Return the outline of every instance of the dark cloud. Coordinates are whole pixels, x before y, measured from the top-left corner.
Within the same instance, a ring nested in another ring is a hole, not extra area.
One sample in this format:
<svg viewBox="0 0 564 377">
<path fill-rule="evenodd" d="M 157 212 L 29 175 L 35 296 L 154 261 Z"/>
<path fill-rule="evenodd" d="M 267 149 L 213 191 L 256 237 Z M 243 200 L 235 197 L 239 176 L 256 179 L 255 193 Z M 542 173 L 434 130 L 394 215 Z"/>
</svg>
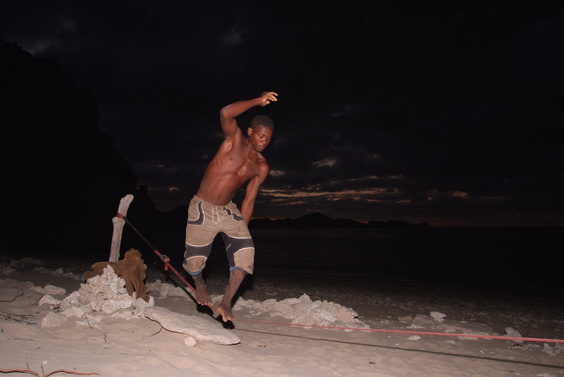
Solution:
<svg viewBox="0 0 564 377">
<path fill-rule="evenodd" d="M 390 218 L 429 222 L 434 225 L 564 225 L 562 153 L 557 136 L 563 120 L 561 101 L 564 30 L 563 6 L 554 1 L 525 4 L 449 2 L 327 3 L 322 6 L 244 2 L 207 5 L 179 1 L 155 2 L 30 2 L 8 5 L 0 17 L 0 36 L 23 47 L 35 55 L 55 58 L 80 85 L 91 88 L 99 105 L 100 127 L 115 139 L 117 148 L 131 163 L 141 185 L 145 185 L 159 208 L 166 209 L 187 204 L 220 141 L 218 110 L 232 101 L 254 97 L 265 89 L 280 92 L 279 102 L 264 109 L 252 109 L 238 120 L 244 129 L 254 113 L 268 113 L 276 123 L 275 138 L 266 153 L 273 172 L 265 183 L 255 210 L 255 216 L 292 217 L 319 210 L 333 217 L 386 220 Z"/>
</svg>

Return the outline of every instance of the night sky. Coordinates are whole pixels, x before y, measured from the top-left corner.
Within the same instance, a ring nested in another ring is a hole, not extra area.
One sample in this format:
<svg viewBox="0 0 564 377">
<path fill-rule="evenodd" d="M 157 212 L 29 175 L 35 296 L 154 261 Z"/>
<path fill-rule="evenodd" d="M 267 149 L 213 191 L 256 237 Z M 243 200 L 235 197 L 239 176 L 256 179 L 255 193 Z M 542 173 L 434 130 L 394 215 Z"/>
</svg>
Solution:
<svg viewBox="0 0 564 377">
<path fill-rule="evenodd" d="M 132 166 L 141 186 L 146 186 L 158 209 L 167 210 L 186 205 L 196 191 L 205 168 L 222 141 L 218 110 L 231 102 L 257 97 L 263 91 L 277 91 L 280 100 L 264 108 L 255 108 L 238 118 L 245 130 L 252 115 L 263 113 L 271 116 L 276 125 L 275 138 L 264 153 L 272 169 L 258 196 L 254 217 L 291 218 L 318 211 L 330 217 L 363 220 L 403 220 L 435 226 L 564 226 L 564 149 L 561 136 L 564 123 L 564 1 L 463 1 L 277 2 L 112 1 L 38 1 L 4 3 L 0 16 L 0 38 L 17 44 L 36 57 L 53 57 L 79 84 L 92 90 L 98 103 L 101 129 L 114 138 L 116 147 Z"/>
</svg>

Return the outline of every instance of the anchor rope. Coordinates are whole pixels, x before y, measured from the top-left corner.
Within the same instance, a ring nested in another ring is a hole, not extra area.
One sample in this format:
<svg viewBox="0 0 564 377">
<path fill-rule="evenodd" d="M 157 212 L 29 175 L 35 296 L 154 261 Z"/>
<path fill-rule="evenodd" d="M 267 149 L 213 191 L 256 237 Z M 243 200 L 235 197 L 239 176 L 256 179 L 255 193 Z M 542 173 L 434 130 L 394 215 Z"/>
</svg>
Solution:
<svg viewBox="0 0 564 377">
<path fill-rule="evenodd" d="M 468 334 L 443 333 L 400 330 L 374 329 L 368 328 L 359 328 L 335 326 L 314 325 L 304 324 L 285 323 L 236 319 L 231 322 L 249 323 L 284 326 L 333 329 L 353 331 L 396 333 L 418 335 L 434 335 L 439 336 L 462 337 L 489 339 L 496 339 L 520 341 L 555 343 L 564 344 L 564 340 L 560 339 L 533 338 L 525 337 L 499 336 L 488 335 Z M 116 217 L 122 218 L 156 254 L 165 266 L 165 272 L 169 269 L 195 294 L 196 290 L 170 263 L 170 258 L 158 251 L 123 214 L 118 213 Z M 215 312 L 217 311 L 213 306 L 209 306 Z"/>
</svg>

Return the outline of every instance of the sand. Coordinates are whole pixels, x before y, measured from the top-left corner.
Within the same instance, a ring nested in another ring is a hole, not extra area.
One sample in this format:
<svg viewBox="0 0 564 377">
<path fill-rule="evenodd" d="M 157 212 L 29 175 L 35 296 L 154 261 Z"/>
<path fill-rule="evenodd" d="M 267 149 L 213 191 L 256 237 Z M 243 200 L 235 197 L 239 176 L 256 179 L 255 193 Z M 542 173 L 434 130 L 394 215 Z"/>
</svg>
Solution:
<svg viewBox="0 0 564 377">
<path fill-rule="evenodd" d="M 52 375 L 91 373 L 113 377 L 126 376 L 391 376 L 564 376 L 564 344 L 556 342 L 452 336 L 467 333 L 487 336 L 563 340 L 564 336 L 564 299 L 511 296 L 490 293 L 345 280 L 282 275 L 257 269 L 254 277 L 246 279 L 235 307 L 236 320 L 224 326 L 211 311 L 198 307 L 190 296 L 157 266 L 150 265 L 147 280 L 150 288 L 151 304 L 141 307 L 127 304 L 135 301 L 120 301 L 121 308 L 109 314 L 100 310 L 81 316 L 66 316 L 61 309 L 62 302 L 92 286 L 80 278 L 96 260 L 41 257 L 4 253 L 0 258 L 0 370 L 30 370 L 42 376 L 58 370 L 66 370 Z M 221 294 L 226 281 L 226 273 L 215 269 L 207 278 L 210 294 Z M 171 313 L 177 321 L 172 327 L 149 318 L 151 313 Z M 116 301 L 124 297 L 122 291 Z"/>
</svg>

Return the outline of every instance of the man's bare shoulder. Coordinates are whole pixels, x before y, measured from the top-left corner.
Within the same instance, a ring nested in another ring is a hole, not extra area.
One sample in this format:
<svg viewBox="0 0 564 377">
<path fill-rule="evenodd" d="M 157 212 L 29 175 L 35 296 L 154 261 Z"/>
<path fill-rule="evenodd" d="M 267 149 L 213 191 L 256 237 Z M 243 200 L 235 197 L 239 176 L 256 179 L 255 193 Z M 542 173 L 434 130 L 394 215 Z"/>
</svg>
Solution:
<svg viewBox="0 0 564 377">
<path fill-rule="evenodd" d="M 259 163 L 260 175 L 267 175 L 269 171 L 269 165 L 266 159 L 260 154 L 257 157 L 257 162 Z"/>
<path fill-rule="evenodd" d="M 239 128 L 238 131 L 232 136 L 226 136 L 224 140 L 222 142 L 219 148 L 218 153 L 228 153 L 239 150 L 242 146 L 242 133 Z"/>
</svg>

